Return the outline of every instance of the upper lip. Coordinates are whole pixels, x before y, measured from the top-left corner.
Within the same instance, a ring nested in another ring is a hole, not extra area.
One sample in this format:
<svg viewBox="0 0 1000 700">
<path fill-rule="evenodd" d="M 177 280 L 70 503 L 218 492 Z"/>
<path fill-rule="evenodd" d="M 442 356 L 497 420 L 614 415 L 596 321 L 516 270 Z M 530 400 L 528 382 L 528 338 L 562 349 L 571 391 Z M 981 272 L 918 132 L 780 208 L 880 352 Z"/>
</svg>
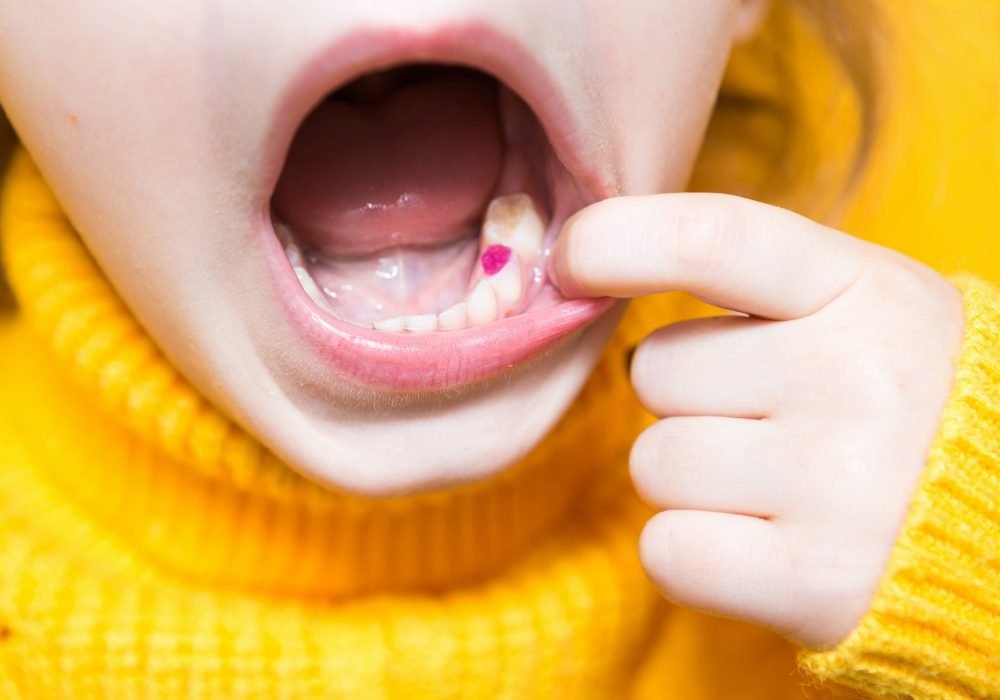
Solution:
<svg viewBox="0 0 1000 700">
<path fill-rule="evenodd" d="M 580 142 L 580 132 L 565 96 L 557 89 L 557 82 L 520 42 L 483 23 L 470 21 L 423 32 L 391 27 L 362 29 L 338 40 L 309 59 L 287 89 L 275 116 L 265 157 L 261 212 L 262 228 L 269 231 L 268 258 L 277 289 L 296 330 L 330 366 L 362 383 L 397 391 L 439 390 L 482 381 L 504 372 L 525 361 L 602 315 L 612 305 L 609 299 L 578 300 L 463 331 L 427 335 L 387 334 L 338 322 L 315 307 L 298 284 L 273 233 L 270 216 L 270 198 L 295 132 L 313 107 L 331 91 L 369 72 L 413 62 L 452 64 L 481 70 L 494 76 L 524 100 L 537 116 L 557 157 L 574 180 L 585 203 L 609 197 L 616 191 L 611 180 L 590 164 Z"/>
<path fill-rule="evenodd" d="M 356 31 L 320 51 L 307 62 L 292 80 L 279 104 L 265 158 L 263 197 L 265 207 L 279 175 L 289 146 L 297 128 L 316 104 L 331 91 L 368 72 L 412 62 L 453 64 L 481 70 L 496 77 L 524 100 L 537 116 L 557 157 L 575 180 L 579 189 L 588 201 L 596 201 L 614 195 L 616 188 L 613 179 L 593 166 L 582 149 L 579 126 L 557 82 L 546 69 L 519 41 L 482 22 L 466 22 L 421 32 L 398 28 L 370 28 Z"/>
</svg>

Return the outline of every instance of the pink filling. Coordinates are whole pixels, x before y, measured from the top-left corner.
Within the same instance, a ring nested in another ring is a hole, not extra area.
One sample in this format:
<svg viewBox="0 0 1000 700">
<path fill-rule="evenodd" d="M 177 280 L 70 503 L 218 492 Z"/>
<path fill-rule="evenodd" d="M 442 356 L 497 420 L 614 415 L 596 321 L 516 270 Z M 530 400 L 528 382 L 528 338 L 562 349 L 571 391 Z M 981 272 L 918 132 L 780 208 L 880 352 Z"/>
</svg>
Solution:
<svg viewBox="0 0 1000 700">
<path fill-rule="evenodd" d="M 509 247 L 497 244 L 488 246 L 483 252 L 481 259 L 482 269 L 487 276 L 492 276 L 500 272 L 509 261 L 511 257 L 512 251 Z"/>
</svg>

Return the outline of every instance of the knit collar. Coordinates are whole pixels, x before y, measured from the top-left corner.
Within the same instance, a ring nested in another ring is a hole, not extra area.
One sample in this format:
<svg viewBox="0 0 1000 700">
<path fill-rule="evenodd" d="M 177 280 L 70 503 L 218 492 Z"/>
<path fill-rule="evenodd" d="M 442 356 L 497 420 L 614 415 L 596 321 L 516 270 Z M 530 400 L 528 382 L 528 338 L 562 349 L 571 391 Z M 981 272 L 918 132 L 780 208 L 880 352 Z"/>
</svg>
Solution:
<svg viewBox="0 0 1000 700">
<path fill-rule="evenodd" d="M 367 499 L 322 488 L 297 474 L 202 397 L 163 356 L 102 275 L 29 158 L 22 152 L 14 158 L 4 191 L 2 231 L 9 277 L 23 316 L 53 368 L 30 374 L 33 391 L 52 397 L 22 426 L 48 479 L 85 510 L 153 562 L 183 577 L 254 591 L 333 598 L 374 591 L 435 590 L 481 579 L 517 559 L 569 516 L 590 493 L 622 480 L 623 457 L 641 421 L 624 374 L 622 335 L 613 343 L 573 408 L 546 440 L 517 466 L 488 481 L 433 494 L 393 499 Z"/>
</svg>

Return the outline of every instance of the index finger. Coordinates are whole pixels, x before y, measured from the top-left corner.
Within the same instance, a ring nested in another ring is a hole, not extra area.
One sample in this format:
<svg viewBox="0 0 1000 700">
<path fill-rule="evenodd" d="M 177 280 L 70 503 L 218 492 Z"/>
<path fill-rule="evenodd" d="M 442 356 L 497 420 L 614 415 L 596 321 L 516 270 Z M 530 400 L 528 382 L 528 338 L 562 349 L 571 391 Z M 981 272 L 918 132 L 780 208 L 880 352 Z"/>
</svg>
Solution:
<svg viewBox="0 0 1000 700">
<path fill-rule="evenodd" d="M 863 250 L 870 245 L 784 209 L 729 195 L 685 193 L 613 198 L 590 206 L 569 219 L 558 239 L 551 265 L 554 281 L 566 297 L 611 296 L 624 298 L 670 291 L 687 291 L 714 305 L 774 320 L 802 318 L 826 306 L 857 279 L 868 257 Z"/>
</svg>

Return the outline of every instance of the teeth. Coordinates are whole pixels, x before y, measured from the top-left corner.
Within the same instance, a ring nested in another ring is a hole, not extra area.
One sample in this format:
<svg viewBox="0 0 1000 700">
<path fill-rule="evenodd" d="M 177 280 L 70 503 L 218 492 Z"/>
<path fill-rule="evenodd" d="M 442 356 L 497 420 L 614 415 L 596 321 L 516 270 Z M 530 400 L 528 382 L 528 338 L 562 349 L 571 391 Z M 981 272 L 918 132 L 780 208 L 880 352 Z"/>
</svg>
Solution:
<svg viewBox="0 0 1000 700">
<path fill-rule="evenodd" d="M 482 245 L 499 244 L 509 246 L 522 260 L 531 261 L 541 252 L 545 229 L 545 224 L 531 197 L 525 194 L 515 194 L 496 198 L 488 206 L 482 230 Z"/>
<path fill-rule="evenodd" d="M 468 304 L 465 302 L 460 302 L 440 313 L 438 317 L 438 325 L 441 330 L 458 330 L 465 329 L 468 325 Z"/>
<path fill-rule="evenodd" d="M 432 314 L 412 315 L 404 316 L 403 319 L 405 330 L 413 332 L 429 332 L 437 330 L 438 324 L 438 319 L 436 314 Z"/>
<path fill-rule="evenodd" d="M 293 242 L 284 226 L 275 226 L 279 239 L 283 244 L 286 255 L 300 284 L 311 300 L 326 311 L 333 313 L 328 303 L 325 295 L 319 288 L 305 267 L 304 259 L 298 246 Z"/>
<path fill-rule="evenodd" d="M 498 309 L 497 300 L 494 290 L 488 282 L 484 280 L 479 282 L 467 300 L 469 326 L 481 325 L 496 320 Z"/>
<path fill-rule="evenodd" d="M 493 290 L 500 306 L 512 306 L 521 300 L 523 290 L 522 285 L 521 262 L 513 257 L 502 270 L 493 276 L 486 279 Z"/>
<path fill-rule="evenodd" d="M 471 283 L 475 285 L 465 299 L 437 314 L 431 313 L 403 315 L 373 322 L 371 327 L 380 331 L 421 333 L 460 330 L 473 326 L 483 325 L 514 314 L 523 304 L 525 293 L 525 273 L 531 274 L 523 265 L 534 266 L 542 252 L 546 225 L 532 198 L 524 193 L 498 197 L 489 204 L 483 223 L 480 240 L 480 257 L 491 246 L 503 245 L 510 249 L 510 258 L 498 272 L 495 266 L 487 271 L 487 263 L 477 264 Z M 309 273 L 305 257 L 286 229 L 276 225 L 275 229 L 298 280 L 309 297 L 324 310 L 334 314 L 327 297 Z"/>
<path fill-rule="evenodd" d="M 394 332 L 401 332 L 405 330 L 405 317 L 400 316 L 387 319 L 380 320 L 373 323 L 374 328 L 381 331 Z"/>
</svg>

